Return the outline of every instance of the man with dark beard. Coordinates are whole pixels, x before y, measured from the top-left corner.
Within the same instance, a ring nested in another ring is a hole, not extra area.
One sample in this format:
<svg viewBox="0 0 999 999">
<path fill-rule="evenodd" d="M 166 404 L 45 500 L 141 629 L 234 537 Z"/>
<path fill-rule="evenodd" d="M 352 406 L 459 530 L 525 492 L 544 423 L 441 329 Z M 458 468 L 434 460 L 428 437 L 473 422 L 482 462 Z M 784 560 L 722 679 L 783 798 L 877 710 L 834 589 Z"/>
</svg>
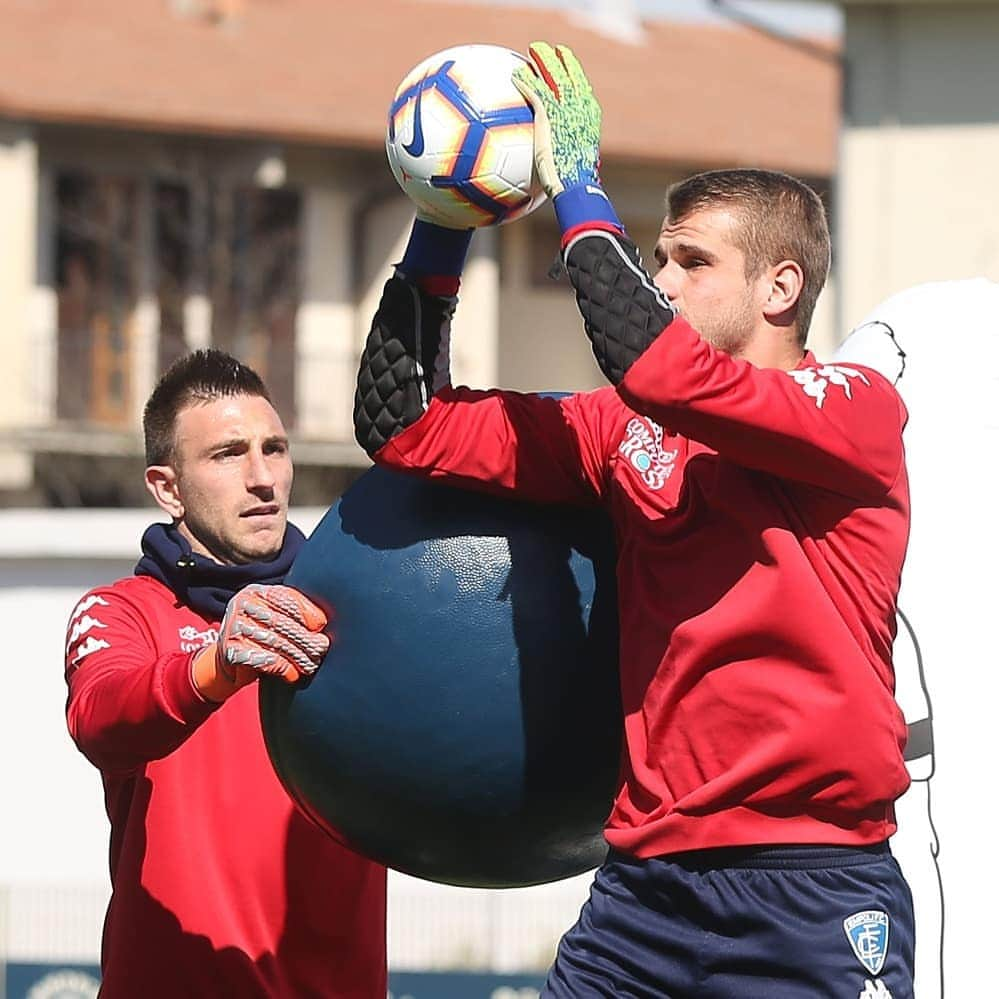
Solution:
<svg viewBox="0 0 999 999">
<path fill-rule="evenodd" d="M 221 351 L 207 349 L 182 358 L 161 378 L 145 407 L 146 487 L 171 523 L 153 523 L 145 533 L 135 575 L 87 592 L 72 612 L 66 643 L 67 715 L 70 732 L 81 751 L 101 771 L 111 829 L 111 897 L 102 943 L 102 997 L 234 996 L 263 999 L 385 999 L 385 869 L 348 851 L 304 817 L 284 791 L 268 759 L 259 716 L 256 681 L 299 683 L 317 670 L 330 644 L 325 611 L 282 581 L 305 538 L 287 519 L 293 471 L 287 435 L 262 381 L 251 369 Z"/>
</svg>

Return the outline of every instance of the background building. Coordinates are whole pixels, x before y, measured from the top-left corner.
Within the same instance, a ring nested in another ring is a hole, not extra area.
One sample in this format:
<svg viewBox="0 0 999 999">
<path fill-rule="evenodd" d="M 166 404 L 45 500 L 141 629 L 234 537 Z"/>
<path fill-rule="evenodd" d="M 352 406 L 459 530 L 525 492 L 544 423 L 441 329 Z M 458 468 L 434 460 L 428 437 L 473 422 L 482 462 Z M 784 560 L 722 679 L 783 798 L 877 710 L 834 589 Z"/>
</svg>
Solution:
<svg viewBox="0 0 999 999">
<path fill-rule="evenodd" d="M 448 45 L 477 40 L 522 49 L 534 38 L 557 38 L 573 46 L 587 67 L 605 109 L 604 180 L 637 243 L 651 253 L 667 183 L 699 168 L 750 164 L 783 169 L 808 179 L 827 197 L 835 160 L 839 70 L 831 49 L 810 50 L 743 28 L 651 22 L 622 38 L 564 11 L 411 0 L 374 0 L 349 8 L 322 0 L 133 0 L 124 18 L 120 0 L 75 5 L 0 0 L 0 215 L 5 221 L 0 257 L 0 337 L 9 387 L 0 398 L 0 503 L 99 506 L 143 503 L 136 428 L 142 404 L 163 366 L 188 348 L 214 343 L 261 368 L 295 437 L 298 502 L 322 503 L 339 493 L 366 460 L 352 442 L 351 407 L 357 356 L 390 264 L 400 256 L 412 212 L 387 169 L 383 147 L 386 111 L 399 79 L 421 58 Z M 454 331 L 454 377 L 473 385 L 499 384 L 526 390 L 582 389 L 601 384 L 567 286 L 546 278 L 559 244 L 550 212 L 544 209 L 516 225 L 476 234 Z M 827 349 L 836 339 L 824 299 L 815 321 L 815 345 Z"/>
<path fill-rule="evenodd" d="M 583 18 L 571 11 L 426 0 L 375 0 L 349 5 L 323 0 L 102 0 L 70 5 L 48 0 L 0 0 L 0 351 L 5 361 L 0 407 L 0 527 L 0 618 L 6 622 L 8 668 L 0 681 L 0 755 L 4 760 L 5 821 L 0 829 L 0 964 L 61 963 L 66 994 L 85 995 L 107 897 L 107 830 L 97 773 L 75 751 L 64 728 L 63 623 L 82 590 L 129 572 L 150 509 L 94 509 L 145 506 L 139 426 L 142 405 L 162 368 L 189 348 L 212 344 L 231 350 L 262 370 L 294 435 L 297 519 L 306 529 L 369 462 L 352 441 L 351 410 L 357 356 L 383 283 L 402 251 L 413 211 L 392 180 L 382 148 L 386 109 L 397 82 L 420 58 L 453 44 L 484 41 L 523 50 L 535 38 L 564 41 L 580 54 L 605 109 L 604 179 L 631 234 L 648 255 L 657 234 L 666 185 L 698 169 L 735 165 L 781 168 L 811 182 L 831 206 L 839 110 L 839 62 L 833 44 L 801 44 L 747 26 Z M 546 277 L 559 245 L 556 227 L 544 207 L 524 222 L 476 234 L 453 336 L 455 380 L 530 390 L 583 389 L 601 384 L 568 287 Z M 390 890 L 390 957 L 397 981 L 416 996 L 417 984 L 397 977 L 406 970 L 450 969 L 540 974 L 585 895 L 587 878 L 508 894 L 451 890 L 393 877 Z M 821 299 L 812 340 L 821 357 L 837 342 L 831 289 Z M 509 978 L 504 999 L 529 995 Z M 26 994 L 14 981 L 7 999 Z"/>
<path fill-rule="evenodd" d="M 999 83 L 999 2 L 991 0 L 842 0 L 844 70 L 841 138 L 836 183 L 837 327 L 844 332 L 887 296 L 920 282 L 979 277 L 999 278 L 999 186 L 996 181 L 999 158 Z"/>
</svg>

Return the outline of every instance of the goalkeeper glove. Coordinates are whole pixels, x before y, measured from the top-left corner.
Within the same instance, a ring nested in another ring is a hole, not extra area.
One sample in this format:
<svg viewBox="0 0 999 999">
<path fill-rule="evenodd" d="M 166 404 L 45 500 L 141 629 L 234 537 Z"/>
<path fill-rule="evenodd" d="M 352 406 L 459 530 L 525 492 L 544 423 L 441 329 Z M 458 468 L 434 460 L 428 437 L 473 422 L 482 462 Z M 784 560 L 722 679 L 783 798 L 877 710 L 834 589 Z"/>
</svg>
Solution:
<svg viewBox="0 0 999 999">
<path fill-rule="evenodd" d="M 276 676 L 290 684 L 316 672 L 330 646 L 330 639 L 323 631 L 328 619 L 323 611 L 301 593 L 289 586 L 250 584 L 234 595 L 228 603 L 217 642 L 197 652 L 192 662 L 192 674 L 195 685 L 206 699 L 221 702 L 262 675 Z"/>
<path fill-rule="evenodd" d="M 534 109 L 534 159 L 539 178 L 553 204 L 563 233 L 578 226 L 591 223 L 623 231 L 623 227 L 602 187 L 598 176 L 601 109 L 580 63 L 568 47 L 536 42 L 528 50 L 534 66 L 520 66 L 513 74 L 514 84 Z"/>
</svg>

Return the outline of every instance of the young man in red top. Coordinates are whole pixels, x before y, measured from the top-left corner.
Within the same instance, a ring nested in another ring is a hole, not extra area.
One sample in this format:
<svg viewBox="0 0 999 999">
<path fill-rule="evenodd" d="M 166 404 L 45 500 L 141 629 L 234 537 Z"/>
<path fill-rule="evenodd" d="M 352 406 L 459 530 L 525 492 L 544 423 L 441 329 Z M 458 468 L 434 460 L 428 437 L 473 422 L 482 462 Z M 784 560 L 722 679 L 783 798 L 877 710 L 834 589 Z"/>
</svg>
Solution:
<svg viewBox="0 0 999 999">
<path fill-rule="evenodd" d="M 293 684 L 316 670 L 329 646 L 324 613 L 296 590 L 280 584 L 304 538 L 286 519 L 293 472 L 287 437 L 260 377 L 230 356 L 210 349 L 182 358 L 159 380 L 144 413 L 148 490 L 173 523 L 154 524 L 146 530 L 135 575 L 89 591 L 78 603 L 69 621 L 66 658 L 68 727 L 79 748 L 102 773 L 111 831 L 112 897 L 104 927 L 101 995 L 113 999 L 195 996 L 356 999 L 385 999 L 385 870 L 343 848 L 298 813 L 269 763 L 260 724 L 255 681 L 264 673 Z"/>
<path fill-rule="evenodd" d="M 535 108 L 536 164 L 563 231 L 563 258 L 598 362 L 611 386 L 561 399 L 451 387 L 447 367 L 447 337 L 469 233 L 444 229 L 418 217 L 405 257 L 385 289 L 362 359 L 355 412 L 357 438 L 378 462 L 404 471 L 535 501 L 604 506 L 614 522 L 618 551 L 621 680 L 626 744 L 620 785 L 605 831 L 611 849 L 576 925 L 564 936 L 543 994 L 550 997 L 663 996 L 705 999 L 794 999 L 823 996 L 899 999 L 912 995 L 912 898 L 886 843 L 894 828 L 893 803 L 908 784 L 902 753 L 906 727 L 894 699 L 890 653 L 909 511 L 901 436 L 906 411 L 890 383 L 861 367 L 819 365 L 804 347 L 810 317 L 829 267 L 829 236 L 821 201 L 805 186 L 784 174 L 749 169 L 698 175 L 673 189 L 656 251 L 658 274 L 650 279 L 597 179 L 600 109 L 572 52 L 540 44 L 531 49 L 535 71 L 519 71 L 517 82 Z"/>
</svg>

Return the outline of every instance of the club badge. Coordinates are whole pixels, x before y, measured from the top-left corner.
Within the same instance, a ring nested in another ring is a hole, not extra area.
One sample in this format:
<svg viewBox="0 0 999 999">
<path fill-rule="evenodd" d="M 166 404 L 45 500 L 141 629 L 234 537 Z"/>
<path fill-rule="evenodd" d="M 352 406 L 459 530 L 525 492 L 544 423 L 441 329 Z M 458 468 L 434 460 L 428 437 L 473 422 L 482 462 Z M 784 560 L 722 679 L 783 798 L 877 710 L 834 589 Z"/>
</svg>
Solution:
<svg viewBox="0 0 999 999">
<path fill-rule="evenodd" d="M 856 957 L 869 973 L 876 976 L 881 972 L 887 956 L 889 937 L 889 918 L 887 913 L 879 910 L 865 910 L 854 914 L 846 918 L 843 923 L 844 929 Z"/>
</svg>

